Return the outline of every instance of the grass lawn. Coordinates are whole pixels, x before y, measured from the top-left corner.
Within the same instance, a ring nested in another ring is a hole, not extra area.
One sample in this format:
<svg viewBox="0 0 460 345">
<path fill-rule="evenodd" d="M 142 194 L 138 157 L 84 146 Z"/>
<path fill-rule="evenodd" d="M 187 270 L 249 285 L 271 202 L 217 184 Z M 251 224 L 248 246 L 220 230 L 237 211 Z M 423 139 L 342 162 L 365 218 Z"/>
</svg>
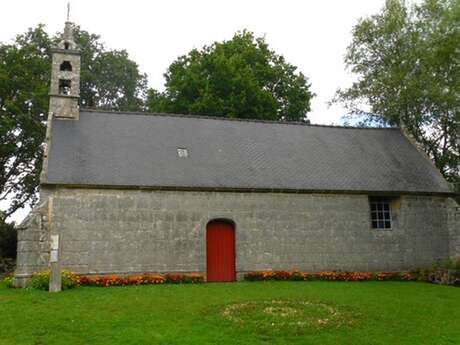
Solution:
<svg viewBox="0 0 460 345">
<path fill-rule="evenodd" d="M 39 291 L 8 289 L 0 285 L 0 344 L 182 344 L 418 344 L 460 344 L 460 288 L 432 285 L 424 283 L 402 282 L 256 282 L 250 283 L 114 287 L 108 288 L 84 287 L 55 294 Z"/>
</svg>

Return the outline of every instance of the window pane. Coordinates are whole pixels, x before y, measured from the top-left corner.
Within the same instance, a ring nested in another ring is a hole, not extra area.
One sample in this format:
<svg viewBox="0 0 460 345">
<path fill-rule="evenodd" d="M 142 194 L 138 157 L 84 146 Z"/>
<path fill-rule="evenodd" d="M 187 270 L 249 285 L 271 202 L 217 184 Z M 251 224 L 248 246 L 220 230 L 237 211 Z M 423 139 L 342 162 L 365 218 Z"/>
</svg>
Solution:
<svg viewBox="0 0 460 345">
<path fill-rule="evenodd" d="M 385 197 L 379 196 L 381 197 L 369 197 L 370 213 L 370 219 L 372 228 L 379 229 L 391 229 L 391 206 L 390 204 L 391 198 Z"/>
</svg>

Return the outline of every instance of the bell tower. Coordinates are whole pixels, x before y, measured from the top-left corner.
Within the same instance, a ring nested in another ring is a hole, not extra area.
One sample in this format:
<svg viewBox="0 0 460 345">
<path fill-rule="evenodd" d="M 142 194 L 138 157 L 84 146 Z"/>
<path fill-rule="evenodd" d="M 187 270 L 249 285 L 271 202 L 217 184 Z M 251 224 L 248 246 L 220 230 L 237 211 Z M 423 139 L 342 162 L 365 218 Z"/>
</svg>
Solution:
<svg viewBox="0 0 460 345">
<path fill-rule="evenodd" d="M 80 76 L 80 51 L 74 40 L 72 23 L 67 19 L 62 38 L 57 47 L 52 49 L 52 69 L 51 73 L 50 98 L 49 110 L 52 116 L 56 118 L 71 119 L 79 119 Z"/>
</svg>

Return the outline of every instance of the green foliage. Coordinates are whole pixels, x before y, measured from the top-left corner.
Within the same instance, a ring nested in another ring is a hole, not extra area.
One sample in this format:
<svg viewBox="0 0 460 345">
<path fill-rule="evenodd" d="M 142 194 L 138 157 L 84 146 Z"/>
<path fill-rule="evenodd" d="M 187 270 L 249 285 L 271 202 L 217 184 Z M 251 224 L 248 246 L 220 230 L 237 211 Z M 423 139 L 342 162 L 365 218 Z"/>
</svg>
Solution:
<svg viewBox="0 0 460 345">
<path fill-rule="evenodd" d="M 270 50 L 264 38 L 255 38 L 252 32 L 245 31 L 235 34 L 231 40 L 206 46 L 200 50 L 194 49 L 186 55 L 180 57 L 170 65 L 165 75 L 166 81 L 166 90 L 162 93 L 150 89 L 148 97 L 148 109 L 153 112 L 159 112 L 193 114 L 237 118 L 251 118 L 271 120 L 298 121 L 308 121 L 306 115 L 310 108 L 310 101 L 313 96 L 307 79 L 301 72 L 296 72 L 297 68 L 285 61 L 284 57 Z"/>
<path fill-rule="evenodd" d="M 460 256 L 458 256 L 454 258 L 450 258 L 440 262 L 432 267 L 435 269 L 457 270 L 460 270 Z"/>
<path fill-rule="evenodd" d="M 0 258 L 16 258 L 17 246 L 17 232 L 14 226 L 14 223 L 5 223 L 0 218 Z"/>
<path fill-rule="evenodd" d="M 3 283 L 5 287 L 9 288 L 13 288 L 13 284 L 14 278 L 12 275 L 8 275 L 10 276 L 7 276 L 1 280 L 1 283 Z"/>
<path fill-rule="evenodd" d="M 411 272 L 418 281 L 423 281 L 438 284 L 447 285 L 460 286 L 460 257 L 455 257 L 457 258 L 452 258 L 439 262 L 435 264 L 431 267 L 420 268 L 415 270 Z"/>
<path fill-rule="evenodd" d="M 460 0 L 426 0 L 410 7 L 402 0 L 387 0 L 384 8 L 380 13 L 360 20 L 353 30 L 353 40 L 348 48 L 345 60 L 348 66 L 358 77 L 351 87 L 338 91 L 336 101 L 342 101 L 354 116 L 364 116 L 367 121 L 382 124 L 398 125 L 404 127 L 432 159 L 446 178 L 457 185 L 460 192 L 460 49 Z"/>
<path fill-rule="evenodd" d="M 12 44 L 0 44 L 0 201 L 10 201 L 10 206 L 2 216 L 2 220 L 27 203 L 33 204 L 36 200 L 42 161 L 45 124 L 48 111 L 48 94 L 50 81 L 51 61 L 50 48 L 62 37 L 58 35 L 51 37 L 45 32 L 43 24 L 16 37 Z M 82 57 L 81 82 L 81 106 L 86 107 L 100 107 L 115 110 L 142 110 L 146 91 L 146 76 L 139 72 L 137 64 L 130 60 L 126 51 L 108 50 L 100 41 L 100 37 L 76 27 L 75 32 L 76 41 L 81 49 Z"/>
<path fill-rule="evenodd" d="M 460 287 L 460 257 L 456 257 L 439 263 L 434 266 L 430 269 L 425 271 L 427 281 L 434 283 L 446 285 L 452 285 Z"/>
<path fill-rule="evenodd" d="M 17 37 L 14 44 L 6 44 L 0 45 L 0 202 L 12 198 L 10 207 L 3 216 L 7 216 L 15 211 L 27 202 L 34 202 L 36 198 L 36 188 L 39 182 L 39 176 L 43 151 L 42 145 L 45 134 L 44 122 L 48 107 L 48 92 L 50 73 L 50 60 L 47 53 L 50 48 L 50 39 L 41 25 L 37 28 Z M 0 222 L 5 218 L 1 217 Z"/>
<path fill-rule="evenodd" d="M 34 273 L 30 279 L 27 283 L 27 287 L 29 288 L 41 290 L 49 290 L 49 283 L 50 273 L 51 272 L 48 271 L 44 272 Z"/>
<path fill-rule="evenodd" d="M 34 273 L 27 283 L 27 287 L 29 288 L 48 291 L 49 290 L 50 270 L 46 271 Z M 70 289 L 78 286 L 78 279 L 76 275 L 68 271 L 62 270 L 61 272 L 62 290 Z"/>
<path fill-rule="evenodd" d="M 118 111 L 139 111 L 144 109 L 144 100 L 146 96 L 147 88 L 147 76 L 140 73 L 137 63 L 129 59 L 128 53 L 124 50 L 107 50 L 105 46 L 100 42 L 100 36 L 89 33 L 76 27 L 74 31 L 75 40 L 81 51 L 81 70 L 80 101 L 82 107 L 97 108 L 101 108 Z M 55 36 L 53 40 L 55 44 L 60 40 L 60 36 Z"/>
</svg>

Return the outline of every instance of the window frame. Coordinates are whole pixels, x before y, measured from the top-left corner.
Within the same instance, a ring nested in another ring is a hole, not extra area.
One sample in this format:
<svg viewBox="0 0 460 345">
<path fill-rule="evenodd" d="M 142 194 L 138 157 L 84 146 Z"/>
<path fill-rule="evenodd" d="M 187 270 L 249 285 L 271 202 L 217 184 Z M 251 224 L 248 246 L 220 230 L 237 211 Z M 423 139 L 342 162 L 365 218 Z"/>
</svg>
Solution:
<svg viewBox="0 0 460 345">
<path fill-rule="evenodd" d="M 374 230 L 392 230 L 394 227 L 394 219 L 393 214 L 392 203 L 393 199 L 389 197 L 385 196 L 368 196 L 369 208 L 370 228 Z"/>
</svg>

